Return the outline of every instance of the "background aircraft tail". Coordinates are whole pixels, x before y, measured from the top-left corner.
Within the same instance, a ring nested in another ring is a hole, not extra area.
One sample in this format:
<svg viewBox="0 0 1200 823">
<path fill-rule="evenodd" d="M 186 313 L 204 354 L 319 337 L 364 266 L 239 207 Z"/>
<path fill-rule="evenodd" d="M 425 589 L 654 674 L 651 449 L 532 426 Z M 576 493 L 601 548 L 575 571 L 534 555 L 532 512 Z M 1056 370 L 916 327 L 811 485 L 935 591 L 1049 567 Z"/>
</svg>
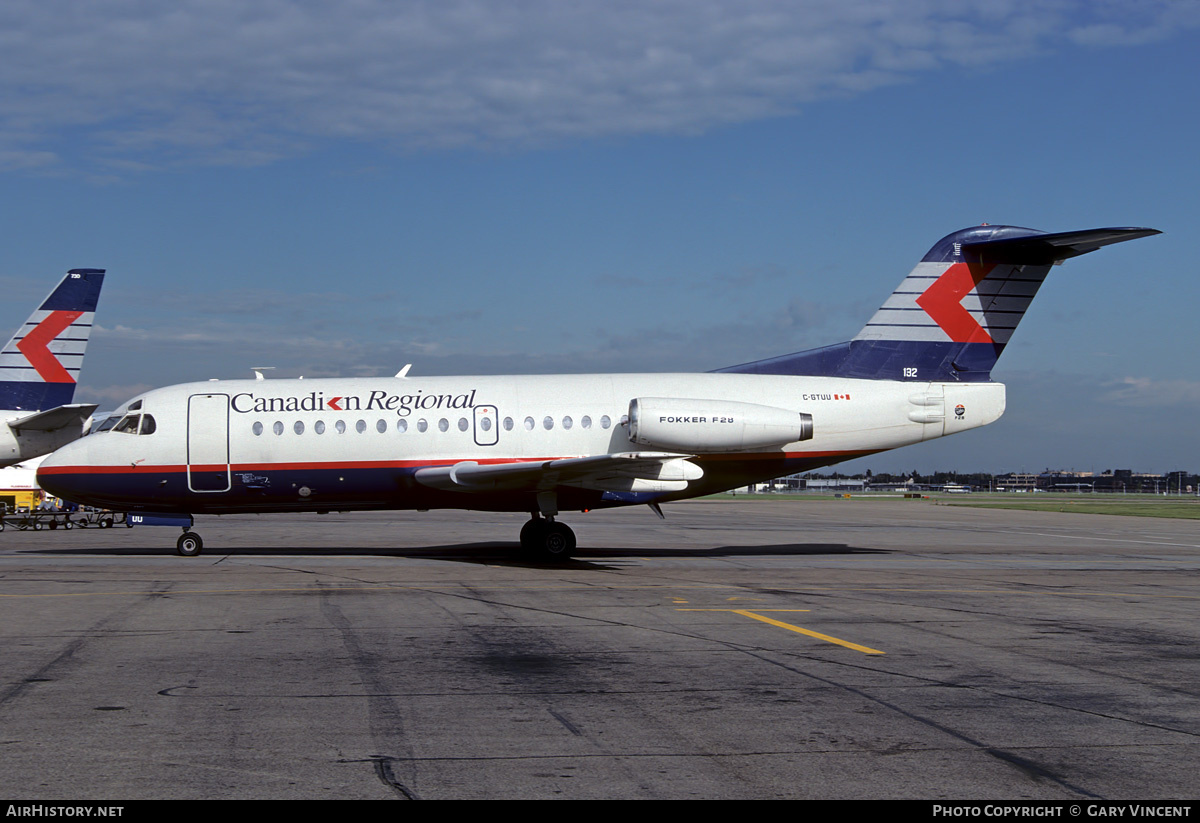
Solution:
<svg viewBox="0 0 1200 823">
<path fill-rule="evenodd" d="M 1019 227 L 986 225 L 957 231 L 936 243 L 858 334 L 848 342 L 721 369 L 725 373 L 783 374 L 926 381 L 988 381 L 991 371 L 1052 265 L 1114 243 L 1161 233 L 1147 228 L 1105 228 L 1052 234 Z"/>
<path fill-rule="evenodd" d="M 0 410 L 45 410 L 71 403 L 92 325 L 105 272 L 101 269 L 72 269 L 0 351 Z"/>
</svg>

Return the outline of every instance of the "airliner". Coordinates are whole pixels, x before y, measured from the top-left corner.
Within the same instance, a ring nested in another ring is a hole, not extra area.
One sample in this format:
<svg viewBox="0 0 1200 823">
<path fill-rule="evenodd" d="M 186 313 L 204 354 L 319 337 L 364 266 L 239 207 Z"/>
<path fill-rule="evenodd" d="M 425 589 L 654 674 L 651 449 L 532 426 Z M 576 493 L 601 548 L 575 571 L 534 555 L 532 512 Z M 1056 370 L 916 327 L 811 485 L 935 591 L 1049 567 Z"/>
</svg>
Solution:
<svg viewBox="0 0 1200 823">
<path fill-rule="evenodd" d="M 105 273 L 104 269 L 71 269 L 0 351 L 0 421 L 0 467 L 13 465 L 48 453 L 82 436 L 84 424 L 97 408 L 96 404 L 72 404 L 74 393 L 93 322 Z"/>
<path fill-rule="evenodd" d="M 539 559 L 565 560 L 576 550 L 576 537 L 559 513 L 646 504 L 661 516 L 662 503 L 710 494 L 984 426 L 998 419 L 1005 409 L 1005 387 L 989 375 L 1052 265 L 1112 244 L 1161 233 L 1147 228 L 1107 228 L 1051 233 L 1010 226 L 986 225 L 956 231 L 936 243 L 854 338 L 839 344 L 695 374 L 609 374 L 538 376 L 412 377 L 407 366 L 392 378 L 225 380 L 177 385 L 147 392 L 128 401 L 85 437 L 60 449 L 41 464 L 37 478 L 46 491 L 71 501 L 130 512 L 130 522 L 182 527 L 175 550 L 186 557 L 200 554 L 204 543 L 193 528 L 195 514 L 460 509 L 530 513 L 520 533 L 521 548 Z"/>
</svg>

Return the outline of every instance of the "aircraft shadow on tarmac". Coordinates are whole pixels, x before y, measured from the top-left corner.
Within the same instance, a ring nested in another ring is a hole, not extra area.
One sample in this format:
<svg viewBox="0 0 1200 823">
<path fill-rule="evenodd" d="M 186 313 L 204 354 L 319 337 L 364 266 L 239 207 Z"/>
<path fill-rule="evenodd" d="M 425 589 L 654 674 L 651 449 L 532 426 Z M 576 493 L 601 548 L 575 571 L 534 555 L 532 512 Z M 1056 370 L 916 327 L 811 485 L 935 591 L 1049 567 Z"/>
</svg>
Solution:
<svg viewBox="0 0 1200 823">
<path fill-rule="evenodd" d="M 300 556 L 340 557 L 367 556 L 415 559 L 437 559 L 455 562 L 522 567 L 565 567 L 582 568 L 603 566 L 605 562 L 639 558 L 717 559 L 722 558 L 737 558 L 839 555 L 892 554 L 893 550 L 856 547 L 838 543 L 799 543 L 723 546 L 698 548 L 612 547 L 591 547 L 578 551 L 583 557 L 560 563 L 540 561 L 524 554 L 516 542 L 480 542 L 412 547 L 366 546 L 229 546 L 206 549 L 200 560 L 233 556 Z M 174 551 L 166 547 L 111 547 L 36 549 L 17 549 L 14 554 L 126 557 L 172 555 Z M 178 558 L 182 563 L 193 558 Z"/>
</svg>

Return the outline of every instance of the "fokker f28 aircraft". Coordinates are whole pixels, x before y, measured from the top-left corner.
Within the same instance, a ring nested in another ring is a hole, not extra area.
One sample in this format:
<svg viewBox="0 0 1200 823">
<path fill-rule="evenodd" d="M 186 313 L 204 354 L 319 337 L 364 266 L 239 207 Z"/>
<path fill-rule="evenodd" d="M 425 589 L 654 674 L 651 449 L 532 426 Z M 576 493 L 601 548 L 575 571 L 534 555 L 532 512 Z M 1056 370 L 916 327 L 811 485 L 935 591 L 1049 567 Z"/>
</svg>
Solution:
<svg viewBox="0 0 1200 823">
<path fill-rule="evenodd" d="M 0 351 L 0 421 L 0 466 L 13 465 L 48 453 L 82 436 L 84 422 L 96 409 L 96 404 L 71 404 L 91 329 L 105 272 L 101 269 L 72 269 Z"/>
<path fill-rule="evenodd" d="M 125 404 L 94 432 L 45 459 L 37 475 L 44 489 L 71 501 L 133 512 L 132 520 L 183 526 L 176 550 L 182 555 L 199 555 L 203 542 L 191 529 L 193 514 L 453 508 L 531 513 L 520 535 L 522 547 L 544 558 L 569 558 L 576 539 L 558 513 L 646 503 L 661 515 L 660 503 L 705 495 L 983 426 L 999 418 L 1005 407 L 1005 386 L 990 380 L 990 372 L 1052 265 L 1114 243 L 1160 233 L 1150 228 L 1107 228 L 1051 234 L 1012 226 L 983 226 L 958 231 L 937 242 L 853 340 L 840 344 L 698 374 L 625 374 L 408 378 L 406 369 L 393 378 L 223 381 L 185 384 L 146 392 Z"/>
</svg>

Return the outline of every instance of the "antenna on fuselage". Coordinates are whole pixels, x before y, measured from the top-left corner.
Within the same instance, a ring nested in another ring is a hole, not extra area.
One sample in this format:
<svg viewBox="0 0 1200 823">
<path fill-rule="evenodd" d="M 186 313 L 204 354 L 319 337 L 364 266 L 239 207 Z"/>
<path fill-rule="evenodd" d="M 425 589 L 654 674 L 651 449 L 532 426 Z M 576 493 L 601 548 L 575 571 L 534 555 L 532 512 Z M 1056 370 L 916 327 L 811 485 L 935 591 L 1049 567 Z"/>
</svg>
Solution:
<svg viewBox="0 0 1200 823">
<path fill-rule="evenodd" d="M 275 369 L 275 367 L 251 367 L 257 381 L 261 381 L 265 379 L 263 372 L 266 371 Z"/>
</svg>

